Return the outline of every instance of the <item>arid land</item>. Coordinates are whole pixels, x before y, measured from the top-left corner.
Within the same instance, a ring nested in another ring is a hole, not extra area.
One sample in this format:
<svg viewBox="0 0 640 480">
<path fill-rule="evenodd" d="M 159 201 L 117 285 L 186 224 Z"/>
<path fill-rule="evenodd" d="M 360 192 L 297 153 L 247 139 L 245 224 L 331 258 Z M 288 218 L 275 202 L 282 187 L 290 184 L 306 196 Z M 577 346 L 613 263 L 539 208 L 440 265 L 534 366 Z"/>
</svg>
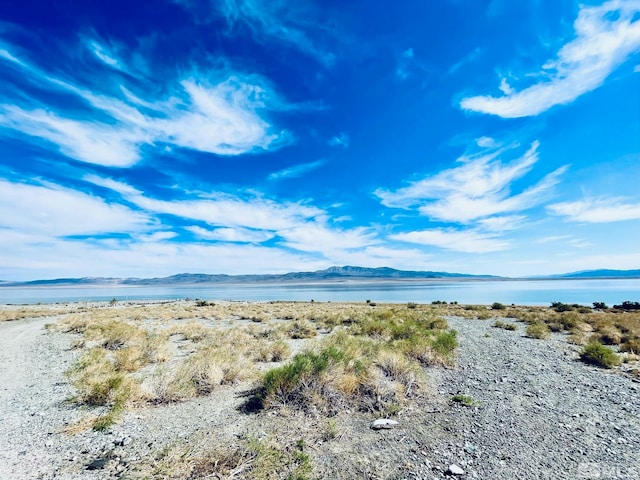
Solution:
<svg viewBox="0 0 640 480">
<path fill-rule="evenodd" d="M 304 479 L 309 478 L 426 479 L 451 478 L 640 478 L 640 367 L 640 311 L 575 306 L 527 307 L 353 303 L 287 302 L 116 302 L 0 306 L 0 478 L 24 479 L 209 478 Z M 370 427 L 379 418 L 393 421 L 380 430 Z"/>
</svg>

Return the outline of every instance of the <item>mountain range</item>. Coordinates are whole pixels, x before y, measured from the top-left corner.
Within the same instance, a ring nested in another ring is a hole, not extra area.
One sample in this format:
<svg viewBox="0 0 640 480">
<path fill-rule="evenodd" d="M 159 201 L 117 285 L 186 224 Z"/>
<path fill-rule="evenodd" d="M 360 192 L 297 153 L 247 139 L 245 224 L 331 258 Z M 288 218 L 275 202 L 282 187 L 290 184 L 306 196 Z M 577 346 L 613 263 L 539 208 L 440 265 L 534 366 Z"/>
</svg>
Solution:
<svg viewBox="0 0 640 480">
<path fill-rule="evenodd" d="M 499 280 L 508 278 L 489 275 L 474 275 L 446 272 L 398 270 L 386 267 L 373 268 L 354 266 L 333 267 L 312 272 L 294 272 L 283 274 L 266 274 L 238 275 L 190 273 L 185 273 L 159 278 L 115 278 L 99 277 L 65 278 L 19 282 L 0 282 L 0 286 L 31 286 L 94 285 L 174 285 L 238 283 L 274 283 L 283 282 L 300 283 L 352 281 L 443 279 L 456 280 L 475 280 L 488 279 Z M 582 271 L 556 275 L 531 277 L 537 279 L 575 279 L 598 278 L 640 278 L 640 270 L 618 270 L 602 269 Z"/>
</svg>

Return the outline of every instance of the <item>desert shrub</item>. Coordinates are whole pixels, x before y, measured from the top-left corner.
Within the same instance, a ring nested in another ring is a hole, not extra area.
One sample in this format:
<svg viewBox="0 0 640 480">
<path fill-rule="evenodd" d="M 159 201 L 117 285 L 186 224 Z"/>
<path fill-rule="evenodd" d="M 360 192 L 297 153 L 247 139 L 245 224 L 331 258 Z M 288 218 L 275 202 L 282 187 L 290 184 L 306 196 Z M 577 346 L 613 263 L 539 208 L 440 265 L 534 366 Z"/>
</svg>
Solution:
<svg viewBox="0 0 640 480">
<path fill-rule="evenodd" d="M 479 402 L 478 402 L 472 397 L 468 395 L 461 394 L 457 394 L 452 397 L 452 401 L 456 403 L 459 403 L 465 406 L 471 407 L 475 406 L 479 406 Z"/>
<path fill-rule="evenodd" d="M 436 352 L 440 355 L 445 359 L 449 359 L 453 356 L 454 352 L 458 345 L 457 334 L 457 330 L 449 330 L 449 331 L 438 333 L 432 343 L 432 345 Z"/>
<path fill-rule="evenodd" d="M 608 309 L 608 307 L 605 302 L 593 302 L 593 308 L 599 310 L 604 310 Z"/>
<path fill-rule="evenodd" d="M 605 368 L 611 368 L 620 364 L 621 362 L 619 356 L 611 348 L 604 345 L 597 341 L 592 341 L 585 345 L 580 355 L 580 357 L 584 362 Z"/>
<path fill-rule="evenodd" d="M 317 334 L 317 330 L 314 324 L 308 321 L 294 321 L 287 329 L 288 336 L 293 339 L 303 339 L 315 337 Z"/>
<path fill-rule="evenodd" d="M 623 301 L 622 304 L 618 305 L 614 305 L 614 309 L 624 310 L 627 311 L 636 310 L 640 310 L 640 302 Z"/>
<path fill-rule="evenodd" d="M 499 328 L 507 330 L 514 331 L 517 329 L 516 325 L 498 320 L 494 322 L 493 327 Z"/>
<path fill-rule="evenodd" d="M 288 364 L 272 369 L 265 373 L 256 399 L 261 407 L 277 404 L 288 404 L 301 409 L 305 409 L 318 404 L 321 398 L 337 401 L 340 395 L 334 385 L 339 384 L 351 394 L 365 382 L 367 375 L 367 369 L 359 362 L 352 362 L 353 359 L 342 350 L 334 346 L 328 346 L 316 353 L 311 351 L 296 354 Z M 340 377 L 348 376 L 347 383 Z M 350 368 L 337 368 L 346 366 Z M 326 373 L 331 370 L 331 375 Z"/>
<path fill-rule="evenodd" d="M 624 337 L 619 349 L 623 352 L 634 354 L 640 354 L 640 338 Z"/>
<path fill-rule="evenodd" d="M 498 302 L 494 302 L 491 307 L 492 310 L 505 310 L 507 307 L 503 304 Z"/>
<path fill-rule="evenodd" d="M 285 341 L 279 340 L 277 341 L 268 343 L 259 347 L 257 353 L 256 360 L 264 362 L 278 362 L 288 358 L 291 352 L 289 345 Z"/>
<path fill-rule="evenodd" d="M 429 323 L 429 328 L 433 330 L 444 330 L 448 328 L 448 325 L 445 319 L 441 317 L 437 317 Z"/>
<path fill-rule="evenodd" d="M 526 335 L 531 338 L 542 339 L 546 339 L 550 337 L 551 332 L 549 328 L 545 323 L 541 322 L 537 322 L 531 324 L 527 326 L 526 331 Z"/>
<path fill-rule="evenodd" d="M 410 388 L 416 385 L 416 381 L 421 379 L 422 375 L 422 370 L 417 362 L 398 352 L 392 351 L 382 351 L 378 356 L 375 361 L 376 366 L 388 377 L 394 381 L 399 382 L 406 387 Z"/>
<path fill-rule="evenodd" d="M 259 439 L 249 436 L 245 436 L 231 445 L 220 445 L 198 448 L 179 442 L 174 442 L 156 453 L 152 457 L 137 463 L 129 473 L 126 478 L 156 480 L 179 479 L 198 479 L 211 478 L 216 479 L 247 478 L 258 480 L 303 480 L 308 479 L 312 469 L 312 463 L 304 441 L 300 439 L 296 441 L 288 438 L 278 438 L 277 441 L 271 438 Z"/>
<path fill-rule="evenodd" d="M 562 326 L 563 329 L 568 331 L 576 327 L 581 320 L 581 317 L 579 313 L 574 311 L 570 311 L 566 312 L 562 312 L 559 316 L 558 321 Z"/>
<path fill-rule="evenodd" d="M 247 361 L 238 354 L 230 349 L 207 347 L 187 358 L 178 370 L 176 377 L 188 382 L 187 393 L 192 389 L 196 395 L 205 395 L 211 393 L 216 386 L 235 383 L 249 377 L 252 373 Z"/>
<path fill-rule="evenodd" d="M 600 342 L 604 344 L 611 345 L 619 345 L 622 341 L 623 336 L 621 332 L 613 325 L 609 324 L 599 325 L 597 330 L 599 337 Z"/>
<path fill-rule="evenodd" d="M 573 310 L 575 308 L 571 305 L 565 304 L 561 302 L 553 302 L 552 301 L 551 306 L 555 311 L 559 313 Z"/>
<path fill-rule="evenodd" d="M 182 334 L 185 338 L 194 342 L 199 342 L 204 340 L 212 334 L 211 328 L 210 328 L 199 322 L 195 322 L 193 321 L 188 323 L 180 325 L 176 325 L 172 327 L 169 331 L 169 335 L 175 335 Z"/>
</svg>

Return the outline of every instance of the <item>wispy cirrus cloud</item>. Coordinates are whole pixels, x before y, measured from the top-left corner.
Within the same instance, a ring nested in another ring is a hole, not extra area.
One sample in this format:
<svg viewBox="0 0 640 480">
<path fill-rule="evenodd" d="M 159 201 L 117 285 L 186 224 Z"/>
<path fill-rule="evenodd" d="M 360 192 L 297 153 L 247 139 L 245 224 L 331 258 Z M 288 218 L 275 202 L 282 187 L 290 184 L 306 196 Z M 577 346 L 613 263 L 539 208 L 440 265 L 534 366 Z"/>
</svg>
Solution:
<svg viewBox="0 0 640 480">
<path fill-rule="evenodd" d="M 509 248 L 510 243 L 500 238 L 495 234 L 488 233 L 475 230 L 463 230 L 437 228 L 396 234 L 390 236 L 391 239 L 422 245 L 427 245 L 460 252 L 469 253 L 485 253 L 499 251 Z"/>
<path fill-rule="evenodd" d="M 162 87 L 167 93 L 161 97 L 148 93 L 159 90 L 150 80 L 139 80 L 129 86 L 121 75 L 111 76 L 109 71 L 104 71 L 103 91 L 91 85 L 76 84 L 49 73 L 39 66 L 17 56 L 5 48 L 0 56 L 0 62 L 14 69 L 22 78 L 23 84 L 31 83 L 48 92 L 67 96 L 84 104 L 84 110 L 69 109 L 64 102 L 50 100 L 55 96 L 44 94 L 34 97 L 19 89 L 0 94 L 0 136 L 28 135 L 35 142 L 45 147 L 54 147 L 67 156 L 83 162 L 113 167 L 128 167 L 139 161 L 143 155 L 143 149 L 161 148 L 165 145 L 222 155 L 234 155 L 261 150 L 273 150 L 291 142 L 292 138 L 288 131 L 276 130 L 266 118 L 266 112 L 285 108 L 285 104 L 265 79 L 256 75 L 224 70 L 212 72 L 195 72 L 178 79 L 170 79 Z M 102 62 L 111 68 L 124 69 L 121 61 L 90 43 Z"/>
<path fill-rule="evenodd" d="M 540 81 L 519 91 L 508 85 L 506 79 L 502 77 L 500 89 L 505 94 L 501 97 L 485 96 L 476 96 L 465 98 L 459 103 L 462 109 L 496 115 L 506 118 L 514 118 L 537 115 L 555 106 L 569 103 L 585 93 L 598 88 L 613 71 L 633 54 L 640 51 L 640 4 L 635 0 L 610 0 L 599 6 L 581 6 L 578 16 L 574 24 L 575 39 L 563 46 L 559 51 L 556 59 L 548 61 L 535 76 L 541 77 Z"/>
<path fill-rule="evenodd" d="M 634 220 L 640 220 L 640 203 L 629 203 L 626 199 L 620 198 L 598 198 L 594 199 L 587 199 L 570 202 L 565 202 L 553 204 L 547 206 L 548 211 L 552 214 L 565 217 L 570 221 L 591 223 L 607 223 Z"/>
<path fill-rule="evenodd" d="M 309 172 L 317 169 L 321 167 L 325 164 L 325 160 L 320 160 L 312 162 L 297 165 L 277 171 L 272 173 L 268 176 L 268 180 L 275 181 L 284 179 L 297 178 L 302 176 Z"/>
<path fill-rule="evenodd" d="M 110 179 L 90 175 L 85 177 L 86 181 L 115 191 L 121 194 L 125 200 L 150 215 L 172 215 L 183 219 L 205 223 L 208 227 L 193 225 L 185 229 L 204 239 L 231 242 L 260 243 L 275 239 L 280 246 L 304 252 L 312 252 L 321 254 L 328 258 L 333 258 L 338 252 L 365 247 L 379 242 L 376 235 L 371 229 L 362 227 L 347 229 L 338 228 L 332 225 L 329 216 L 325 210 L 299 202 L 279 202 L 259 197 L 247 197 L 218 193 L 208 197 L 200 196 L 191 199 L 167 201 L 149 197 L 127 184 Z"/>
<path fill-rule="evenodd" d="M 526 152 L 511 162 L 502 162 L 502 157 L 517 149 L 517 145 L 504 148 L 491 148 L 473 156 L 464 155 L 457 160 L 461 165 L 413 182 L 409 186 L 393 191 L 378 188 L 374 194 L 379 197 L 383 205 L 394 208 L 417 209 L 421 214 L 437 220 L 467 224 L 474 220 L 526 210 L 538 204 L 545 198 L 545 194 L 557 183 L 567 167 L 562 167 L 548 174 L 536 183 L 515 194 L 511 190 L 512 183 L 528 174 L 538 160 L 538 142 L 534 142 Z"/>
<path fill-rule="evenodd" d="M 215 227 L 228 227 L 272 231 L 291 228 L 315 218 L 324 216 L 325 212 L 318 208 L 294 202 L 279 202 L 258 197 L 244 198 L 234 195 L 218 193 L 206 197 L 195 194 L 190 195 L 191 198 L 180 200 L 164 200 L 151 197 L 125 183 L 93 175 L 89 175 L 84 178 L 87 182 L 111 189 L 121 194 L 129 202 L 146 211 L 156 214 L 171 215 L 185 219 L 201 221 Z"/>
<path fill-rule="evenodd" d="M 346 133 L 342 132 L 340 134 L 332 137 L 328 142 L 330 146 L 337 147 L 348 148 L 350 144 L 350 137 Z"/>
<path fill-rule="evenodd" d="M 274 237 L 276 233 L 263 230 L 255 230 L 239 227 L 229 227 L 209 229 L 197 226 L 190 226 L 185 228 L 200 239 L 236 243 L 262 243 Z"/>
<path fill-rule="evenodd" d="M 285 0 L 266 1 L 262 0 L 223 0 L 219 7 L 231 29 L 240 22 L 250 28 L 256 41 L 275 40 L 286 46 L 296 49 L 308 56 L 314 58 L 325 66 L 330 68 L 336 62 L 336 56 L 326 44 L 329 39 L 334 40 L 337 35 L 323 23 L 314 21 L 314 15 L 310 5 L 306 2 L 303 8 L 302 3 Z M 188 1 L 177 2 L 189 5 Z"/>
</svg>

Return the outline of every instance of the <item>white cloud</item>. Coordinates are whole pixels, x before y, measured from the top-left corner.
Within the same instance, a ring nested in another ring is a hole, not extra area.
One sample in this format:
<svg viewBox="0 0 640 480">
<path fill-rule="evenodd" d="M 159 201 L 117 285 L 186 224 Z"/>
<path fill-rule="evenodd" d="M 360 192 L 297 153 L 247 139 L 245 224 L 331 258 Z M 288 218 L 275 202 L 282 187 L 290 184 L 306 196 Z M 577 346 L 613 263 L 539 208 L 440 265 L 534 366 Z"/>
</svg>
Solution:
<svg viewBox="0 0 640 480">
<path fill-rule="evenodd" d="M 452 65 L 449 69 L 447 73 L 450 74 L 454 74 L 461 68 L 478 60 L 479 57 L 483 54 L 483 50 L 477 47 L 466 55 L 459 61 Z"/>
<path fill-rule="evenodd" d="M 503 240 L 496 238 L 495 235 L 470 230 L 464 231 L 460 231 L 453 229 L 439 229 L 434 229 L 410 232 L 391 235 L 392 239 L 423 245 L 428 245 L 455 251 L 469 253 L 485 253 L 503 250 L 509 248 L 509 243 Z"/>
<path fill-rule="evenodd" d="M 386 207 L 405 208 L 417 208 L 420 213 L 434 219 L 463 223 L 490 216 L 529 209 L 541 202 L 546 192 L 558 182 L 558 178 L 567 168 L 561 168 L 547 175 L 540 181 L 517 194 L 512 194 L 510 188 L 512 182 L 525 176 L 531 170 L 538 159 L 538 142 L 534 142 L 528 150 L 518 158 L 509 163 L 501 163 L 500 158 L 515 147 L 492 150 L 472 157 L 464 156 L 458 159 L 461 166 L 445 170 L 433 176 L 413 182 L 409 186 L 393 191 L 378 189 L 375 193 Z"/>
<path fill-rule="evenodd" d="M 266 38 L 270 40 L 274 39 L 307 55 L 314 58 L 327 67 L 331 67 L 336 61 L 336 55 L 323 46 L 323 40 L 329 40 L 335 38 L 335 32 L 328 29 L 326 25 L 316 23 L 312 20 L 314 16 L 306 4 L 304 9 L 299 3 L 282 0 L 224 0 L 221 4 L 220 8 L 228 24 L 232 27 L 241 22 L 250 28 L 255 38 L 262 41 Z M 309 32 L 313 32 L 313 39 L 309 36 Z"/>
<path fill-rule="evenodd" d="M 540 114 L 557 105 L 570 103 L 581 95 L 599 87 L 612 72 L 632 55 L 640 50 L 640 22 L 637 17 L 640 13 L 640 5 L 637 0 L 611 0 L 599 6 L 582 6 L 574 25 L 576 38 L 559 49 L 557 59 L 546 62 L 539 73 L 545 80 L 518 91 L 508 86 L 505 79 L 501 79 L 501 89 L 505 95 L 501 97 L 477 96 L 462 99 L 460 105 L 463 109 L 496 115 L 506 118 L 515 118 Z"/>
<path fill-rule="evenodd" d="M 97 197 L 55 185 L 33 185 L 22 183 L 14 183 L 0 179 L 0 228 L 6 231 L 13 231 L 19 234 L 40 235 L 48 237 L 58 237 L 74 235 L 94 235 L 117 232 L 128 233 L 144 231 L 152 227 L 154 223 L 150 217 L 120 205 L 112 205 Z"/>
<path fill-rule="evenodd" d="M 92 53 L 101 61 L 107 65 L 116 69 L 121 70 L 123 69 L 122 65 L 119 59 L 114 55 L 112 51 L 102 44 L 94 40 L 87 40 L 87 46 Z"/>
<path fill-rule="evenodd" d="M 640 203 L 626 203 L 624 199 L 618 198 L 611 199 L 588 199 L 571 202 L 565 202 L 553 204 L 547 207 L 551 214 L 568 217 L 570 221 L 593 223 L 607 223 L 640 219 Z"/>
<path fill-rule="evenodd" d="M 286 106 L 265 80 L 259 76 L 230 72 L 200 72 L 165 85 L 168 94 L 163 98 L 155 98 L 147 92 L 157 90 L 149 85 L 137 85 L 138 96 L 125 86 L 121 77 L 104 73 L 103 85 L 110 87 L 113 82 L 118 89 L 122 99 L 112 93 L 94 93 L 93 88 L 74 85 L 46 73 L 38 67 L 20 61 L 6 51 L 0 58 L 10 61 L 21 69 L 25 79 L 51 91 L 57 91 L 72 95 L 85 102 L 87 109 L 83 114 L 67 112 L 63 106 L 49 102 L 46 98 L 23 100 L 23 95 L 10 97 L 0 95 L 0 135 L 15 135 L 16 131 L 31 136 L 34 142 L 54 144 L 67 156 L 84 162 L 114 167 L 128 167 L 139 161 L 142 155 L 142 147 L 166 144 L 221 155 L 237 155 L 258 150 L 276 149 L 292 141 L 292 137 L 287 131 L 276 131 L 264 116 L 266 111 L 282 109 Z M 126 68 L 119 63 L 119 69 Z"/>
<path fill-rule="evenodd" d="M 326 163 L 322 160 L 311 162 L 298 165 L 288 168 L 272 173 L 268 176 L 268 180 L 274 181 L 283 179 L 294 178 L 300 177 L 311 171 L 315 170 L 319 168 Z"/>
<path fill-rule="evenodd" d="M 328 224 L 329 217 L 324 210 L 301 203 L 281 202 L 257 197 L 247 198 L 232 195 L 216 194 L 211 198 L 199 198 L 167 201 L 151 198 L 123 183 L 95 176 L 86 176 L 84 180 L 117 191 L 129 202 L 150 214 L 174 215 L 183 219 L 195 220 L 206 223 L 215 228 L 210 230 L 197 226 L 186 227 L 188 230 L 204 239 L 234 242 L 249 242 L 256 243 L 279 237 L 279 243 L 286 247 L 305 252 L 317 252 L 330 259 L 344 251 L 364 247 L 377 243 L 376 235 L 368 228 L 338 229 Z"/>
<path fill-rule="evenodd" d="M 330 258 L 336 252 L 359 248 L 374 244 L 378 242 L 373 233 L 364 228 L 359 228 L 348 230 L 343 230 L 331 228 L 321 223 L 311 222 L 288 229 L 282 230 L 278 232 L 281 237 L 283 237 L 285 245 L 296 250 L 312 252 L 322 252 L 325 256 Z"/>
<path fill-rule="evenodd" d="M 501 81 L 499 89 L 501 90 L 503 94 L 508 95 L 506 96 L 512 95 L 516 92 L 515 91 L 508 83 L 506 79 L 507 78 L 502 78 Z"/>
<path fill-rule="evenodd" d="M 132 165 L 140 159 L 139 146 L 141 132 L 104 124 L 99 124 L 89 121 L 80 121 L 67 118 L 62 118 L 54 113 L 48 112 L 42 109 L 26 110 L 10 105 L 0 105 L 0 120 L 4 124 L 0 129 L 12 129 L 34 137 L 36 141 L 45 140 L 58 146 L 61 152 L 70 157 L 89 163 L 112 167 L 124 167 Z"/>
<path fill-rule="evenodd" d="M 338 147 L 348 148 L 350 144 L 350 137 L 346 134 L 342 132 L 340 134 L 331 138 L 328 142 L 330 146 L 334 146 Z"/>
<path fill-rule="evenodd" d="M 483 136 L 476 139 L 476 143 L 479 147 L 488 148 L 496 148 L 499 146 L 498 144 L 493 138 L 485 136 Z"/>
<path fill-rule="evenodd" d="M 275 233 L 263 230 L 253 230 L 246 228 L 232 228 L 228 227 L 222 228 L 216 228 L 211 230 L 196 226 L 186 227 L 186 228 L 198 237 L 207 240 L 214 240 L 226 242 L 249 243 L 260 243 L 272 239 L 275 235 Z"/>
<path fill-rule="evenodd" d="M 526 218 L 524 215 L 512 215 L 508 216 L 499 216 L 480 219 L 477 222 L 480 227 L 487 231 L 496 232 L 501 232 L 518 229 L 523 225 Z"/>
</svg>

